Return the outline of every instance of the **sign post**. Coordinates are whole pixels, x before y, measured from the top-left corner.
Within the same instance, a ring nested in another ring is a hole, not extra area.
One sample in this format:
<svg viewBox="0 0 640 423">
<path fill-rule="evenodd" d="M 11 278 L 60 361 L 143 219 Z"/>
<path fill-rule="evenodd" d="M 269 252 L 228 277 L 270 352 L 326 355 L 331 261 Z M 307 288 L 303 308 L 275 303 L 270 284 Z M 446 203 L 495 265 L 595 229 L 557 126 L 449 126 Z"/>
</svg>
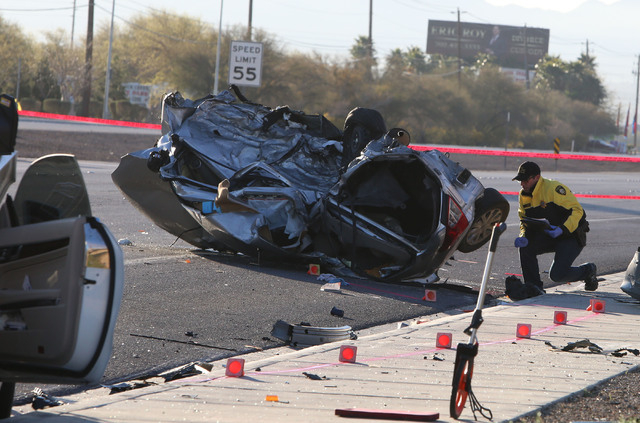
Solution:
<svg viewBox="0 0 640 423">
<path fill-rule="evenodd" d="M 232 41 L 230 51 L 230 65 L 228 83 L 234 85 L 259 87 L 261 84 L 261 70 L 263 47 L 263 43 L 239 41 Z"/>
<path fill-rule="evenodd" d="M 557 155 L 559 155 L 560 151 L 560 142 L 559 138 L 555 138 L 554 141 L 554 154 Z M 556 172 L 557 170 L 557 168 L 558 160 L 556 155 L 555 162 Z"/>
</svg>

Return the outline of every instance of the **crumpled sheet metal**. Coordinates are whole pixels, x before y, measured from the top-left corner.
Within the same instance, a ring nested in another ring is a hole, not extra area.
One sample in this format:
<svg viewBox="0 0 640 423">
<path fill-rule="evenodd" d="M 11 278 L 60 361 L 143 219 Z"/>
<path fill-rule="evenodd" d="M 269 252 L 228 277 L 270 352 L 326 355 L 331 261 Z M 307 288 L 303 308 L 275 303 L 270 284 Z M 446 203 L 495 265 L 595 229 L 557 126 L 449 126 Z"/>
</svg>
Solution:
<svg viewBox="0 0 640 423">
<path fill-rule="evenodd" d="M 301 129 L 298 123 L 285 120 L 278 121 L 267 129 L 266 133 L 262 130 L 263 118 L 273 110 L 264 106 L 237 103 L 235 97 L 227 90 L 216 96 L 204 99 L 197 103 L 184 99 L 178 94 L 173 95 L 178 107 L 170 106 L 164 109 L 171 126 L 170 131 L 178 136 L 193 150 L 198 151 L 200 159 L 209 160 L 222 174 L 223 178 L 232 179 L 236 173 L 257 162 L 266 164 L 289 181 L 295 186 L 314 191 L 327 191 L 336 181 L 339 174 L 341 159 L 341 147 L 339 143 L 322 138 L 312 136 Z M 174 168 L 163 168 L 163 176 L 170 178 L 177 176 Z M 179 119 L 190 105 L 193 109 L 186 119 Z"/>
<path fill-rule="evenodd" d="M 297 251 L 309 245 L 310 241 L 305 234 L 311 217 L 308 213 L 319 199 L 336 183 L 340 175 L 341 143 L 310 135 L 295 122 L 279 120 L 263 131 L 263 118 L 273 110 L 259 105 L 238 103 L 230 92 L 225 91 L 216 96 L 197 101 L 185 100 L 177 93 L 168 99 L 165 112 L 171 127 L 170 133 L 177 135 L 186 146 L 206 167 L 215 171 L 221 179 L 228 181 L 228 197 L 243 202 L 248 209 L 253 209 L 257 213 L 236 213 L 229 215 L 222 213 L 205 213 L 201 209 L 184 207 L 208 233 L 229 233 L 242 242 L 234 246 L 241 251 L 248 246 L 259 247 L 260 240 L 271 231 L 282 231 L 289 240 L 279 244 L 282 248 Z M 173 191 L 183 200 L 189 202 L 217 201 L 217 192 L 204 188 L 202 181 L 195 181 L 184 175 L 183 164 L 172 155 L 170 163 L 160 170 L 163 179 L 172 181 Z M 225 211 L 221 207 L 215 211 Z"/>
</svg>

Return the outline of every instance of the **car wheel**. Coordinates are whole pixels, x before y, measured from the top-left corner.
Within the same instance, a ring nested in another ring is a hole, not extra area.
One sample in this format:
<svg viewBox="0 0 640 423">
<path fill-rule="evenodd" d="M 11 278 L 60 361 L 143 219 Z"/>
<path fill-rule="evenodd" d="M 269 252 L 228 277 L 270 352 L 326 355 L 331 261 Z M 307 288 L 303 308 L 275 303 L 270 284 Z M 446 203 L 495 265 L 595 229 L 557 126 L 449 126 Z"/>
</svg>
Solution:
<svg viewBox="0 0 640 423">
<path fill-rule="evenodd" d="M 382 136 L 386 133 L 386 126 L 382 116 L 377 110 L 362 108 L 356 108 L 350 112 L 345 121 L 345 126 L 343 136 L 343 167 L 352 161 L 371 140 L 376 139 Z"/>
<path fill-rule="evenodd" d="M 344 159 L 344 163 L 345 165 L 352 161 L 356 157 L 357 157 L 371 139 L 371 136 L 364 126 L 356 124 L 348 131 L 348 136 L 343 139 Z"/>
<path fill-rule="evenodd" d="M 468 253 L 477 250 L 490 240 L 492 231 L 496 223 L 500 223 L 506 221 L 510 208 L 508 201 L 496 190 L 492 188 L 486 188 L 483 197 L 477 200 L 476 205 L 475 216 L 470 228 L 462 242 L 458 245 L 458 250 L 464 253 Z"/>
</svg>

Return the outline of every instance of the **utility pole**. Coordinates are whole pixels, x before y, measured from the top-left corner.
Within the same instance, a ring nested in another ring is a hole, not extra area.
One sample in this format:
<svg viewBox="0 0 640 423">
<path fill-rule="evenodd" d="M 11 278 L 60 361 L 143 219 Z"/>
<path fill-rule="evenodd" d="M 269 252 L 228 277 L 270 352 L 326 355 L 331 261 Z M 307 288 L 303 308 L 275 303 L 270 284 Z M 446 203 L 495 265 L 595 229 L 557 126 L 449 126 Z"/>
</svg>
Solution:
<svg viewBox="0 0 640 423">
<path fill-rule="evenodd" d="M 507 111 L 506 116 L 505 140 L 505 152 L 507 151 L 508 145 L 509 132 L 510 116 L 510 111 Z M 507 170 L 507 157 L 505 154 L 504 161 L 504 169 Z"/>
<path fill-rule="evenodd" d="M 637 150 L 637 128 L 638 124 L 637 120 L 638 114 L 638 99 L 640 91 L 640 55 L 638 55 L 638 68 L 636 72 L 636 99 L 634 119 L 633 123 L 634 139 L 634 153 L 637 153 L 636 148 Z"/>
<path fill-rule="evenodd" d="M 114 22 L 115 4 L 115 0 L 113 0 L 112 7 L 112 11 L 110 31 L 108 51 L 107 66 L 105 81 L 105 89 L 103 109 L 103 119 L 109 119 L 110 115 L 109 110 L 109 94 L 110 84 L 111 68 L 112 46 L 113 40 Z"/>
<path fill-rule="evenodd" d="M 220 9 L 219 26 L 219 30 L 217 42 L 216 61 L 215 77 L 214 86 L 214 90 L 213 94 L 216 95 L 218 94 L 218 90 L 219 82 L 218 84 L 219 74 L 220 59 L 221 41 L 222 34 L 221 32 L 222 20 L 223 4 L 223 0 L 221 0 Z"/>
<path fill-rule="evenodd" d="M 525 23 L 524 28 L 524 63 L 525 71 L 526 85 L 527 91 L 530 87 L 530 82 L 528 64 L 528 52 L 527 31 L 527 27 Z"/>
<path fill-rule="evenodd" d="M 457 9 L 457 46 L 458 68 L 458 88 L 460 88 L 461 84 L 461 71 L 462 67 L 461 50 L 461 30 L 460 11 L 458 7 Z"/>
<path fill-rule="evenodd" d="M 249 7 L 248 22 L 247 41 L 251 41 L 252 39 L 252 16 L 253 0 L 249 0 Z"/>
<path fill-rule="evenodd" d="M 71 37 L 70 44 L 71 50 L 73 50 L 74 40 L 75 19 L 76 11 L 76 0 L 74 0 L 73 3 L 72 23 L 71 32 Z"/>
<path fill-rule="evenodd" d="M 89 116 L 89 112 L 91 92 L 91 83 L 92 61 L 93 39 L 93 29 L 94 7 L 94 0 L 89 0 L 88 19 L 88 24 L 86 44 L 85 69 L 82 106 L 81 115 L 84 116 Z"/>
<path fill-rule="evenodd" d="M 21 77 L 21 60 L 22 62 L 21 56 L 18 60 L 18 64 L 17 81 L 15 98 L 18 100 L 19 100 L 20 91 Z"/>
<path fill-rule="evenodd" d="M 373 0 L 370 0 L 369 22 L 369 27 L 368 44 L 367 49 L 368 47 L 368 56 L 370 61 L 372 61 L 373 57 L 373 51 L 372 30 L 372 14 Z"/>
<path fill-rule="evenodd" d="M 590 40 L 586 39 L 586 58 L 589 59 L 590 52 L 589 51 L 589 41 Z"/>
</svg>

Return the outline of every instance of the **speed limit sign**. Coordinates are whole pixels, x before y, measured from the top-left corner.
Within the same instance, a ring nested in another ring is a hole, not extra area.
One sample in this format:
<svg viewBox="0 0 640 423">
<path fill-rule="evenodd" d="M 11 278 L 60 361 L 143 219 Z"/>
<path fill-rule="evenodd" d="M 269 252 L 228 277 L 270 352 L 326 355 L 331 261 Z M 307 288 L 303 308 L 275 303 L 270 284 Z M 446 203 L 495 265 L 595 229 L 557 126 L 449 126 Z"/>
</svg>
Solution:
<svg viewBox="0 0 640 423">
<path fill-rule="evenodd" d="M 259 87 L 261 84 L 261 67 L 263 47 L 263 43 L 239 41 L 232 41 L 231 46 L 230 55 L 229 84 Z"/>
</svg>

